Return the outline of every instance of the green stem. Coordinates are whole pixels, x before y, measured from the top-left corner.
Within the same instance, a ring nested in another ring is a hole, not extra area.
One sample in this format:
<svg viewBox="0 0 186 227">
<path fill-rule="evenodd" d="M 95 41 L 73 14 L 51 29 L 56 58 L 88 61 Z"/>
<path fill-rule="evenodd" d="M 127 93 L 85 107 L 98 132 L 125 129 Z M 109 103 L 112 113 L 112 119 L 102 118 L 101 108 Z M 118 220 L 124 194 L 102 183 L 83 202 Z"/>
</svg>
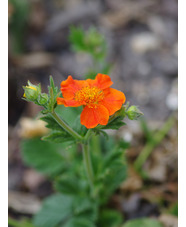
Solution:
<svg viewBox="0 0 186 227">
<path fill-rule="evenodd" d="M 89 137 L 90 138 L 92 131 L 93 130 L 89 129 L 88 130 L 85 136 L 84 137 L 84 141 L 88 141 Z"/>
<path fill-rule="evenodd" d="M 12 226 L 13 227 L 20 227 L 20 223 L 16 220 L 12 219 L 13 218 L 8 217 L 8 225 Z"/>
<path fill-rule="evenodd" d="M 53 112 L 50 113 L 50 114 L 63 129 L 65 130 L 75 138 L 79 140 L 83 140 L 83 137 L 76 132 L 67 124 L 53 111 Z"/>
<path fill-rule="evenodd" d="M 173 125 L 175 121 L 175 120 L 174 116 L 171 116 L 165 123 L 161 129 L 161 130 L 154 134 L 153 136 L 153 140 L 151 140 L 146 144 L 144 148 L 141 152 L 139 156 L 137 158 L 134 163 L 134 166 L 136 170 L 140 170 L 147 159 L 153 150 L 163 139 L 169 131 Z"/>
<path fill-rule="evenodd" d="M 102 152 L 101 153 L 101 148 L 100 139 L 98 135 L 93 135 L 91 141 L 92 149 L 95 153 L 96 154 L 99 156 L 100 156 Z"/>
<path fill-rule="evenodd" d="M 84 143 L 82 144 L 83 152 L 84 163 L 86 171 L 87 176 L 90 186 L 90 187 L 93 192 L 94 182 L 94 175 L 92 166 L 91 159 L 90 155 L 88 142 L 86 143 Z"/>
</svg>

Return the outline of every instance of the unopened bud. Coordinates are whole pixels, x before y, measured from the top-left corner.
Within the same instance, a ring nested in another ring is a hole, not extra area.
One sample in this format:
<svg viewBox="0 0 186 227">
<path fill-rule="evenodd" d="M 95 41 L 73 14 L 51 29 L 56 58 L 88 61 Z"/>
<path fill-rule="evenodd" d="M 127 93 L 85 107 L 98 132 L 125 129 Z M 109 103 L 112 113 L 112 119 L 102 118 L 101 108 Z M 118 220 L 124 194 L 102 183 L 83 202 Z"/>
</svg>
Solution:
<svg viewBox="0 0 186 227">
<path fill-rule="evenodd" d="M 137 108 L 139 107 L 134 106 L 130 106 L 127 111 L 126 113 L 129 119 L 132 120 L 136 120 L 141 116 L 144 114 Z"/>
<path fill-rule="evenodd" d="M 36 86 L 32 84 L 28 81 L 28 86 L 25 86 L 23 87 L 24 91 L 23 97 L 30 101 L 35 101 L 38 97 L 38 96 L 41 91 L 39 84 L 38 86 Z"/>
<path fill-rule="evenodd" d="M 41 93 L 41 94 L 38 99 L 39 104 L 42 105 L 46 104 L 48 101 L 48 94 L 44 93 Z"/>
</svg>

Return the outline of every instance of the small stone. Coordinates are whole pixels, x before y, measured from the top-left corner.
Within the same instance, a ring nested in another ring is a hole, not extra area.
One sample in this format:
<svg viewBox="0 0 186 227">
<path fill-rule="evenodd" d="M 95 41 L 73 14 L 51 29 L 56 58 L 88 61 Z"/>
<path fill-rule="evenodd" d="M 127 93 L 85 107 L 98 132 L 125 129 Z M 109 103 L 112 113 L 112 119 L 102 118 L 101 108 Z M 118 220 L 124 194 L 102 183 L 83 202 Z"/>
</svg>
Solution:
<svg viewBox="0 0 186 227">
<path fill-rule="evenodd" d="M 124 132 L 123 135 L 123 139 L 127 142 L 131 142 L 133 138 L 133 137 L 132 133 L 128 132 Z"/>
<path fill-rule="evenodd" d="M 167 107 L 171 110 L 177 110 L 178 108 L 178 82 L 176 78 L 173 82 L 172 87 L 170 92 L 166 98 L 166 103 Z"/>
<path fill-rule="evenodd" d="M 154 50 L 155 50 L 160 47 L 160 40 L 152 33 L 148 32 L 144 32 L 142 33 L 141 33 L 132 37 L 131 42 L 131 48 L 136 52 L 140 54 L 143 54 L 149 51 Z"/>
<path fill-rule="evenodd" d="M 160 223 L 161 221 L 164 226 L 165 227 L 178 227 L 178 218 L 172 215 L 168 214 L 163 214 L 159 217 Z"/>
</svg>

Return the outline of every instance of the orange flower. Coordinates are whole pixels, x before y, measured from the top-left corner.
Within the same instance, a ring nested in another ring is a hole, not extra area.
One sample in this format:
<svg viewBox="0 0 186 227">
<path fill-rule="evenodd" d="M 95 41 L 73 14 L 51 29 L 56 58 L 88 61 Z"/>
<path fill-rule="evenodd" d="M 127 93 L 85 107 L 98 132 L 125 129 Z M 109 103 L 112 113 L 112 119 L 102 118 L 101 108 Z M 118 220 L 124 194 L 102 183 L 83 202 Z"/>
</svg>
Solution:
<svg viewBox="0 0 186 227">
<path fill-rule="evenodd" d="M 113 84 L 113 83 L 108 75 L 98 73 L 94 80 L 90 79 L 84 80 L 75 80 L 70 76 L 68 76 L 67 80 L 61 82 L 61 90 L 63 98 L 57 97 L 57 105 L 63 105 L 66 107 L 77 107 L 83 105 L 84 107 L 80 118 L 81 124 L 89 128 L 95 128 L 98 124 L 103 125 L 107 125 L 110 115 L 112 115 L 121 108 L 126 99 L 124 93 L 115 89 L 109 87 Z"/>
</svg>

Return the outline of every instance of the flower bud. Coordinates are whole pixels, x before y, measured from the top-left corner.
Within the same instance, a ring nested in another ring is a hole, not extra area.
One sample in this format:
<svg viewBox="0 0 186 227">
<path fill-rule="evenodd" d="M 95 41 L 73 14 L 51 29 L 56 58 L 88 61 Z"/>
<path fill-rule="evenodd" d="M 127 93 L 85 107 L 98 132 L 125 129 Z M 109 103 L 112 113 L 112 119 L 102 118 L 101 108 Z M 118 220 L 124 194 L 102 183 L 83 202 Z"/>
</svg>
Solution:
<svg viewBox="0 0 186 227">
<path fill-rule="evenodd" d="M 39 84 L 38 86 L 32 84 L 32 82 L 31 84 L 29 80 L 28 82 L 28 86 L 24 86 L 26 87 L 23 86 L 24 91 L 23 97 L 27 99 L 29 101 L 36 101 L 38 97 L 41 92 L 41 88 Z"/>
<path fill-rule="evenodd" d="M 137 108 L 139 107 L 134 106 L 130 106 L 127 111 L 126 113 L 129 119 L 132 120 L 136 120 L 141 116 L 144 114 Z"/>
<path fill-rule="evenodd" d="M 38 101 L 40 105 L 43 105 L 47 103 L 48 101 L 48 94 L 44 93 L 40 93 L 42 94 L 40 95 Z"/>
</svg>

